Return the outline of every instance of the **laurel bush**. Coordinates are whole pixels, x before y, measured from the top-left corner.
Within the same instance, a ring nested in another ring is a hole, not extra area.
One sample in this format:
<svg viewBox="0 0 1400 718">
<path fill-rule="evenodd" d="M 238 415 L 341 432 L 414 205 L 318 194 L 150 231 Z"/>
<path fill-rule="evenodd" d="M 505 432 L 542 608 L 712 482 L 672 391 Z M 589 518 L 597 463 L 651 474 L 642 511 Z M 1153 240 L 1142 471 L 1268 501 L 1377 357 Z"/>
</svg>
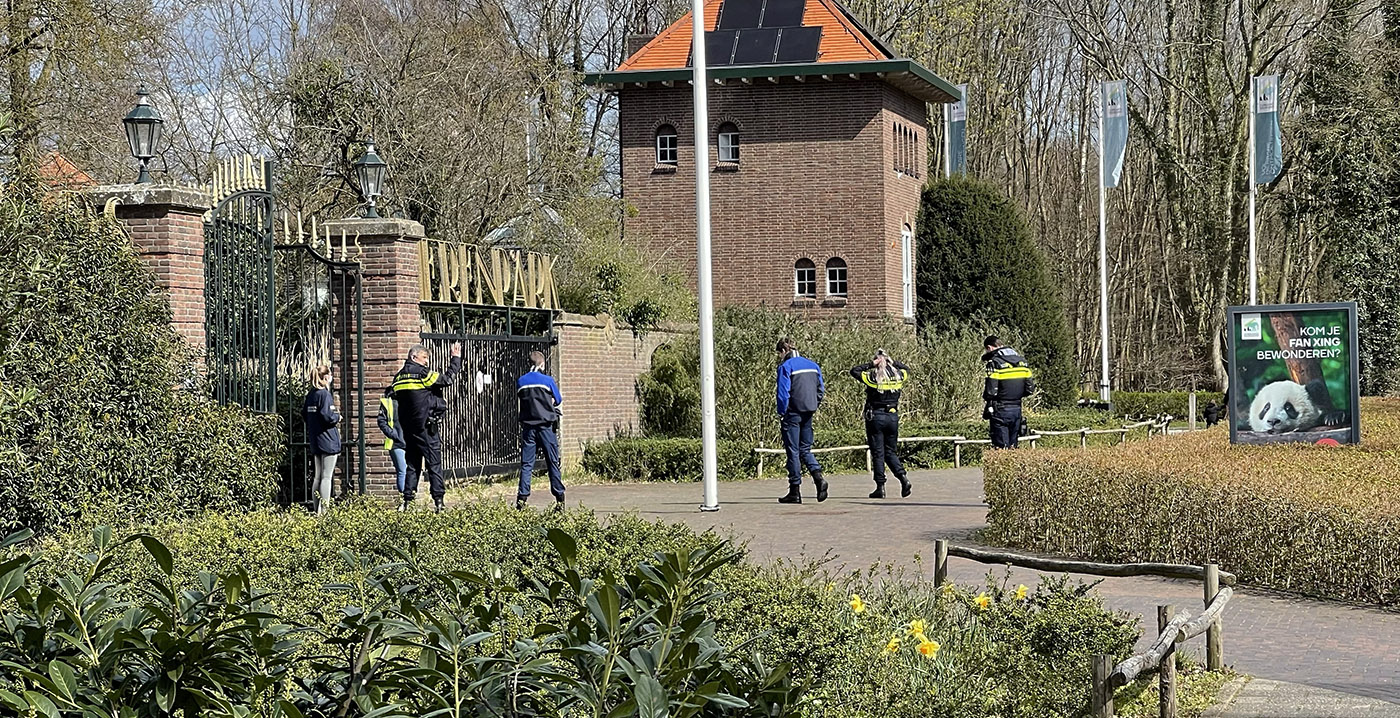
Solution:
<svg viewBox="0 0 1400 718">
<path fill-rule="evenodd" d="M 1400 602 L 1400 500 L 1400 477 L 1394 466 L 1400 451 L 1400 399 L 1364 399 L 1362 405 L 1363 443 L 1355 446 L 1317 446 L 1306 444 L 1231 446 L 1226 432 L 1199 432 L 1107 449 L 998 452 L 986 458 L 984 469 L 990 540 L 1013 547 L 1109 562 L 1160 561 L 1199 564 L 1214 560 L 1246 583 L 1319 596 L 1386 605 Z"/>
</svg>

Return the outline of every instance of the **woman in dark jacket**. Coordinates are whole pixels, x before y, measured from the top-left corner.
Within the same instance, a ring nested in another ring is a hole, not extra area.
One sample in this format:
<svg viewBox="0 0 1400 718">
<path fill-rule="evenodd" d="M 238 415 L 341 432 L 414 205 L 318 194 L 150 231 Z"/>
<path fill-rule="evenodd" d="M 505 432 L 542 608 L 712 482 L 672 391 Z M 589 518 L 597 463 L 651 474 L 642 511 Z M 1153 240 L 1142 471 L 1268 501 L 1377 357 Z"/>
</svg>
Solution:
<svg viewBox="0 0 1400 718">
<path fill-rule="evenodd" d="M 330 504 L 334 471 L 342 449 L 342 440 L 337 426 L 342 417 L 336 410 L 330 390 L 333 380 L 330 367 L 323 365 L 314 370 L 311 377 L 312 387 L 304 401 L 304 414 L 309 444 L 313 459 L 313 487 L 316 492 L 316 512 L 324 515 Z"/>
</svg>

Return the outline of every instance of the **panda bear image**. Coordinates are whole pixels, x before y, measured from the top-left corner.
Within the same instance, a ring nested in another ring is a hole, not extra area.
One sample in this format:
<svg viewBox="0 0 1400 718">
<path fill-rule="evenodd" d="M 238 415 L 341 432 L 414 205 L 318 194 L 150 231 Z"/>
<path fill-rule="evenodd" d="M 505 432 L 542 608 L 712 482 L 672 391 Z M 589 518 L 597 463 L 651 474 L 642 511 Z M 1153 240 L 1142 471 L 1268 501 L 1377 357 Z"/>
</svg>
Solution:
<svg viewBox="0 0 1400 718">
<path fill-rule="evenodd" d="M 1305 386 L 1290 380 L 1279 380 L 1266 385 L 1259 390 L 1251 404 L 1248 417 L 1248 428 L 1255 432 L 1273 434 L 1308 431 L 1320 426 L 1331 427 L 1342 427 L 1350 424 L 1348 412 L 1335 410 L 1324 381 L 1315 378 Z"/>
</svg>

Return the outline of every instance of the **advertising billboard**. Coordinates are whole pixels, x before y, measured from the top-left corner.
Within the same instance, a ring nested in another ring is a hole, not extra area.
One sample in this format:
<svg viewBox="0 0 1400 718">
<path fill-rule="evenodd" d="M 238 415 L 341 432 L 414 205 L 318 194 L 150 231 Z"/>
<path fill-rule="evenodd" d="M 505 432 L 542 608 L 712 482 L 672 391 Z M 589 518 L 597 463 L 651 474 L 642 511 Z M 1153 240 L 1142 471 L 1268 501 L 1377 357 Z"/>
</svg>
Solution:
<svg viewBox="0 0 1400 718">
<path fill-rule="evenodd" d="M 1232 443 L 1257 444 L 1292 442 L 1333 444 L 1360 442 L 1359 399 L 1359 372 L 1356 303 L 1342 303 L 1228 307 L 1227 311 L 1229 372 L 1228 402 Z"/>
</svg>

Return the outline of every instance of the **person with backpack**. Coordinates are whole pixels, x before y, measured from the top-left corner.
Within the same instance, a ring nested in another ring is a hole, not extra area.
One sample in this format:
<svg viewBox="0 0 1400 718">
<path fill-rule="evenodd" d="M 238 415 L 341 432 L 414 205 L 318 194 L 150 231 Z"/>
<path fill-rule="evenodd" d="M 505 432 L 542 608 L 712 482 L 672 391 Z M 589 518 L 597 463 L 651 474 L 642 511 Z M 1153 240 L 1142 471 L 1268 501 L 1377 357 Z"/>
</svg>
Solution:
<svg viewBox="0 0 1400 718">
<path fill-rule="evenodd" d="M 322 365 L 312 371 L 311 382 L 312 386 L 304 401 L 303 410 L 309 446 L 313 464 L 312 487 L 315 494 L 315 512 L 319 515 L 325 514 L 331 504 L 334 473 L 342 450 L 342 442 L 338 426 L 342 418 L 336 409 L 331 391 L 333 376 L 330 366 Z"/>
<path fill-rule="evenodd" d="M 789 491 L 777 501 L 783 504 L 802 504 L 800 489 L 803 465 L 809 470 L 816 489 L 817 502 L 824 502 L 828 496 L 828 485 L 823 476 L 823 471 L 812 450 L 814 442 L 813 418 L 824 396 L 825 386 L 820 368 L 815 362 L 800 355 L 794 342 L 786 337 L 777 343 L 776 348 L 780 363 L 777 370 L 776 391 L 776 409 L 781 422 L 783 444 L 786 451 Z"/>
<path fill-rule="evenodd" d="M 401 495 L 404 490 L 407 466 L 406 455 L 407 444 L 400 426 L 398 414 L 398 402 L 391 387 L 386 389 L 381 398 L 377 421 L 379 428 L 385 437 L 384 448 L 388 452 L 395 469 L 397 492 Z M 398 510 L 405 511 L 405 504 L 399 501 Z"/>
<path fill-rule="evenodd" d="M 898 404 L 904 384 L 908 377 L 907 366 L 889 356 L 884 349 L 878 349 L 870 362 L 850 369 L 851 376 L 862 382 L 865 388 L 865 401 L 863 414 L 876 489 L 868 496 L 873 499 L 885 499 L 886 464 L 901 485 L 901 497 L 911 496 L 912 488 L 897 452 L 899 428 Z"/>
</svg>

